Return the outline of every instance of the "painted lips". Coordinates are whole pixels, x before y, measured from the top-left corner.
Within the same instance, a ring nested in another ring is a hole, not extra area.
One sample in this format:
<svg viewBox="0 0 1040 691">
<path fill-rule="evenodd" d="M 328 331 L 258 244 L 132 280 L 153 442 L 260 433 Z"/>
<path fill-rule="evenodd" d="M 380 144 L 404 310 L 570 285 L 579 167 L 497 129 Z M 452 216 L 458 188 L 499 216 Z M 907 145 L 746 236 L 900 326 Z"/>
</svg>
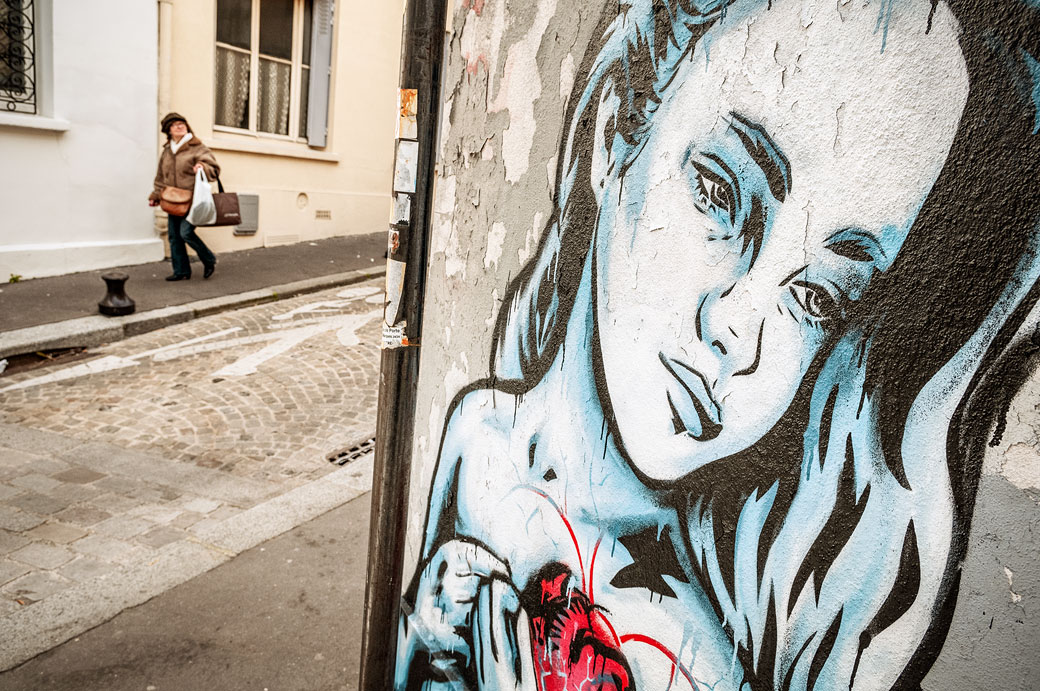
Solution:
<svg viewBox="0 0 1040 691">
<path fill-rule="evenodd" d="M 699 441 L 708 441 L 717 437 L 722 431 L 720 406 L 714 398 L 705 378 L 701 373 L 684 363 L 660 353 L 659 357 L 664 366 L 676 381 L 668 387 L 667 396 L 672 415 L 673 426 L 676 434 L 686 434 Z"/>
</svg>

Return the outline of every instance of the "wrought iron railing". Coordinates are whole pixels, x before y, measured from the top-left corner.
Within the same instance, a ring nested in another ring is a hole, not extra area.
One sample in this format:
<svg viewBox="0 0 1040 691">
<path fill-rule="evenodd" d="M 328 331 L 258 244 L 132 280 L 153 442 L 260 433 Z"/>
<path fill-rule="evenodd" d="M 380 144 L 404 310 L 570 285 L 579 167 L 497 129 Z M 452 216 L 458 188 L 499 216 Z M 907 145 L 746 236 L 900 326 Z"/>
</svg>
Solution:
<svg viewBox="0 0 1040 691">
<path fill-rule="evenodd" d="M 0 111 L 28 113 L 33 114 L 37 113 L 36 90 L 35 29 L 35 13 L 34 0 L 0 0 Z"/>
</svg>

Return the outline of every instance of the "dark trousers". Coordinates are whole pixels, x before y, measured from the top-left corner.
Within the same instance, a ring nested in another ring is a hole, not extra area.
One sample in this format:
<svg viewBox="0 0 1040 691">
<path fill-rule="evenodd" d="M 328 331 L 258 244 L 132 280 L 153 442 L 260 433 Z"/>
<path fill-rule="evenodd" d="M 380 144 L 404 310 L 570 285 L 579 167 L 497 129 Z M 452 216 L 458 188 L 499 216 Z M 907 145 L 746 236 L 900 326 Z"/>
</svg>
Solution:
<svg viewBox="0 0 1040 691">
<path fill-rule="evenodd" d="M 195 232 L 195 227 L 187 221 L 185 217 L 169 215 L 168 220 L 168 235 L 173 273 L 178 276 L 191 276 L 191 270 L 186 245 L 192 247 L 205 267 L 215 263 L 215 257 L 213 253 Z"/>
</svg>

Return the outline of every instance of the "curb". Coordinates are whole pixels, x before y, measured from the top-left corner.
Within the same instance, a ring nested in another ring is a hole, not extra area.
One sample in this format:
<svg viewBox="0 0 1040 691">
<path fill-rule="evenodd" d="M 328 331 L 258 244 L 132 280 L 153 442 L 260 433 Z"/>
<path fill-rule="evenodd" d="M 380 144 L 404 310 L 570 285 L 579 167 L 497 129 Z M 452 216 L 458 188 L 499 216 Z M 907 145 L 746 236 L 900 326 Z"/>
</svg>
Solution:
<svg viewBox="0 0 1040 691">
<path fill-rule="evenodd" d="M 0 358 L 50 349 L 97 346 L 155 330 L 163 327 L 230 310 L 305 294 L 321 290 L 355 283 L 385 275 L 385 265 L 366 269 L 359 269 L 246 292 L 195 301 L 186 304 L 151 310 L 123 317 L 107 317 L 96 315 L 36 326 L 0 333 Z"/>
</svg>

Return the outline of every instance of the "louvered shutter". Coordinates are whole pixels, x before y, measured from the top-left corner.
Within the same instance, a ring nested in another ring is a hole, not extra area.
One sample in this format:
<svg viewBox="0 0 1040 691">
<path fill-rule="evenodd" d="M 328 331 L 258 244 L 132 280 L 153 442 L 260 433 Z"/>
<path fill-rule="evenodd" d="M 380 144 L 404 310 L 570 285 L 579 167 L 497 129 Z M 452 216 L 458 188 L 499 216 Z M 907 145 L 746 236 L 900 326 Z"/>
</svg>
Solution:
<svg viewBox="0 0 1040 691">
<path fill-rule="evenodd" d="M 312 20 L 312 43 L 311 47 L 307 119 L 307 134 L 308 144 L 313 147 L 326 147 L 329 112 L 329 106 L 333 28 L 334 0 L 314 0 Z"/>
</svg>

